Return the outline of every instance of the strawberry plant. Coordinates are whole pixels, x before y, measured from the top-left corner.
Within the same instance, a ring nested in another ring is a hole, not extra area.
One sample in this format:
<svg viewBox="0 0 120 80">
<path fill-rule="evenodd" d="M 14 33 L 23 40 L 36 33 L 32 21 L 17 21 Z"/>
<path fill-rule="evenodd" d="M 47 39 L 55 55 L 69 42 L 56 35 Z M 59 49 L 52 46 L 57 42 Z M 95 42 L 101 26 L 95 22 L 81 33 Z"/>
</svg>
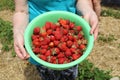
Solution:
<svg viewBox="0 0 120 80">
<path fill-rule="evenodd" d="M 111 80 L 109 79 L 113 76 L 110 75 L 110 71 L 105 71 L 100 69 L 96 67 L 90 62 L 87 60 L 85 60 L 79 65 L 78 76 L 77 80 Z"/>
<path fill-rule="evenodd" d="M 2 51 L 7 51 L 12 50 L 12 55 L 15 56 L 15 54 L 13 48 L 13 37 L 12 28 L 12 24 L 10 22 L 6 21 L 5 21 L 0 18 L 0 42 L 2 45 Z"/>
</svg>

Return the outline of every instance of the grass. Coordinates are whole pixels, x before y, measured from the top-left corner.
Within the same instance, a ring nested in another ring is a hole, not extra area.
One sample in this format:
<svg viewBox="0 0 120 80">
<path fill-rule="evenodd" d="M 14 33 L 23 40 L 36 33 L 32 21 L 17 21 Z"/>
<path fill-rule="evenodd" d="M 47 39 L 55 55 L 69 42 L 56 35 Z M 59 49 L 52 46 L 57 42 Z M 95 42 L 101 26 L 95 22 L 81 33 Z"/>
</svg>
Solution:
<svg viewBox="0 0 120 80">
<path fill-rule="evenodd" d="M 109 43 L 114 41 L 117 40 L 114 36 L 115 35 L 109 34 L 110 35 L 99 34 L 98 37 L 98 41 L 100 42 Z"/>
<path fill-rule="evenodd" d="M 79 76 L 77 80 L 108 80 L 113 76 L 110 75 L 110 71 L 107 71 L 101 70 L 93 65 L 92 63 L 87 60 L 85 60 L 79 65 L 79 69 L 78 74 L 79 72 L 78 76 Z"/>
<path fill-rule="evenodd" d="M 12 50 L 12 55 L 15 56 L 15 54 L 13 48 L 13 36 L 12 27 L 12 23 L 7 21 L 5 21 L 0 18 L 0 34 L 1 32 L 0 37 L 0 42 L 2 45 L 2 51 L 5 52 L 3 51 L 8 51 Z"/>
<path fill-rule="evenodd" d="M 8 9 L 12 11 L 14 10 L 14 2 L 13 1 L 15 0 L 0 0 L 0 11 L 3 10 L 8 10 Z"/>
<path fill-rule="evenodd" d="M 101 14 L 101 16 L 108 17 L 108 16 L 113 17 L 117 19 L 120 19 L 120 8 L 118 8 L 114 7 L 116 8 L 106 7 L 106 9 L 103 8 Z"/>
</svg>

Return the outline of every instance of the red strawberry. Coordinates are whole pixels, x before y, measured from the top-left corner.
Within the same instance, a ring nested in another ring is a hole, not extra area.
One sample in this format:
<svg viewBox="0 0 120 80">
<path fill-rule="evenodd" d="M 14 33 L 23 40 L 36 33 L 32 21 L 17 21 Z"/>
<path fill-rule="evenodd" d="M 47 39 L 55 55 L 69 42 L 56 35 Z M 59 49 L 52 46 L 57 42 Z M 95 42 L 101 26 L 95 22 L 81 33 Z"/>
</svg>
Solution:
<svg viewBox="0 0 120 80">
<path fill-rule="evenodd" d="M 71 52 L 73 53 L 77 50 L 75 48 L 70 48 Z"/>
<path fill-rule="evenodd" d="M 58 58 L 58 62 L 59 64 L 63 64 L 65 62 L 65 58 Z"/>
<path fill-rule="evenodd" d="M 67 40 L 67 46 L 70 47 L 73 45 L 73 42 L 69 40 L 68 42 Z"/>
<path fill-rule="evenodd" d="M 54 47 L 54 43 L 52 42 L 50 42 L 49 45 L 49 47 Z"/>
<path fill-rule="evenodd" d="M 49 43 L 45 40 L 43 40 L 39 43 L 42 45 L 47 45 Z"/>
<path fill-rule="evenodd" d="M 62 27 L 68 30 L 69 29 L 69 25 L 62 25 Z"/>
<path fill-rule="evenodd" d="M 51 55 L 51 51 L 49 49 L 45 54 L 45 56 L 50 56 Z"/>
<path fill-rule="evenodd" d="M 68 35 L 68 39 L 72 41 L 74 40 L 74 37 L 72 35 Z"/>
<path fill-rule="evenodd" d="M 51 41 L 54 41 L 55 40 L 55 36 L 51 35 L 50 38 Z"/>
<path fill-rule="evenodd" d="M 60 44 L 59 46 L 60 50 L 65 51 L 66 51 L 67 48 L 66 44 Z"/>
<path fill-rule="evenodd" d="M 47 35 L 47 33 L 45 32 L 43 32 L 39 35 L 42 37 L 46 37 Z"/>
<path fill-rule="evenodd" d="M 55 60 L 51 63 L 56 64 L 58 64 L 58 62 L 59 61 Z"/>
<path fill-rule="evenodd" d="M 54 35 L 57 40 L 60 40 L 62 36 L 63 35 L 59 32 L 61 31 L 55 31 Z"/>
<path fill-rule="evenodd" d="M 47 30 L 51 28 L 52 22 L 46 22 L 45 25 L 45 29 Z"/>
<path fill-rule="evenodd" d="M 51 35 L 53 31 L 52 29 L 48 29 L 47 32 L 48 35 Z"/>
<path fill-rule="evenodd" d="M 73 30 L 69 30 L 69 34 L 75 34 L 75 31 Z"/>
<path fill-rule="evenodd" d="M 58 27 L 54 24 L 52 24 L 51 27 L 52 30 L 54 30 Z"/>
<path fill-rule="evenodd" d="M 73 60 L 76 60 L 82 55 L 78 54 L 73 54 L 72 57 Z"/>
<path fill-rule="evenodd" d="M 47 57 L 44 55 L 40 55 L 39 58 L 45 61 L 47 61 Z"/>
<path fill-rule="evenodd" d="M 57 56 L 59 58 L 65 57 L 64 53 L 60 52 Z"/>
<path fill-rule="evenodd" d="M 66 42 L 68 39 L 68 37 L 67 36 L 63 36 L 60 41 L 62 42 Z"/>
<path fill-rule="evenodd" d="M 33 49 L 33 52 L 36 54 L 40 53 L 40 48 L 37 47 Z"/>
<path fill-rule="evenodd" d="M 57 54 L 61 52 L 60 51 L 59 48 L 55 48 L 54 50 Z"/>
<path fill-rule="evenodd" d="M 69 25 L 70 29 L 73 29 L 74 27 L 75 26 L 73 22 L 70 22 Z"/>
<path fill-rule="evenodd" d="M 61 30 L 59 26 L 58 28 L 57 26 L 56 31 L 60 31 Z"/>
<path fill-rule="evenodd" d="M 70 49 L 67 49 L 65 52 L 66 57 L 70 57 L 72 54 Z"/>
<path fill-rule="evenodd" d="M 41 54 L 45 54 L 47 51 L 47 49 L 41 49 L 40 52 Z"/>
<path fill-rule="evenodd" d="M 45 37 L 44 40 L 44 42 L 48 43 L 46 44 L 50 43 L 50 39 L 47 37 Z"/>
<path fill-rule="evenodd" d="M 76 26 L 77 31 L 81 31 L 82 29 L 82 27 L 80 26 Z"/>
<path fill-rule="evenodd" d="M 61 18 L 57 21 L 61 24 L 59 25 L 66 25 L 67 23 L 67 21 Z"/>
<path fill-rule="evenodd" d="M 41 48 L 44 49 L 48 49 L 48 45 L 42 45 Z"/>
<path fill-rule="evenodd" d="M 82 50 L 85 50 L 86 46 L 87 45 L 82 44 L 78 47 Z"/>
<path fill-rule="evenodd" d="M 66 35 L 68 34 L 68 30 L 67 29 L 63 29 L 63 34 Z"/>
<path fill-rule="evenodd" d="M 39 41 L 39 39 L 34 39 L 32 42 L 33 46 L 40 47 L 41 45 Z"/>
<path fill-rule="evenodd" d="M 39 35 L 34 35 L 34 33 L 32 36 L 32 40 L 40 38 L 39 37 Z"/>
<path fill-rule="evenodd" d="M 33 31 L 33 32 L 35 35 L 40 33 L 40 27 L 35 27 Z"/>
<path fill-rule="evenodd" d="M 83 35 L 79 33 L 78 35 L 78 39 L 82 39 Z"/>
<path fill-rule="evenodd" d="M 60 42 L 61 41 L 54 40 L 56 41 L 52 41 L 54 42 L 54 46 L 58 46 Z"/>
</svg>

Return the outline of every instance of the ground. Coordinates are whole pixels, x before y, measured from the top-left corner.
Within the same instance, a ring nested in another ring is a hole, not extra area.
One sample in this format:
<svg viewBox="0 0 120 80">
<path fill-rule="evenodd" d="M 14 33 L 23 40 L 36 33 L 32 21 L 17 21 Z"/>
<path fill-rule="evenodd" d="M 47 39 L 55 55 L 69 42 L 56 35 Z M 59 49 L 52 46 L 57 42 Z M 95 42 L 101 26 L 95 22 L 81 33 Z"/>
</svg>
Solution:
<svg viewBox="0 0 120 80">
<path fill-rule="evenodd" d="M 120 76 L 120 32 L 120 19 L 116 19 L 112 17 L 102 17 L 101 15 L 100 19 L 99 28 L 99 35 L 98 40 L 96 40 L 94 47 L 91 53 L 88 57 L 87 59 L 90 61 L 97 67 L 104 70 L 111 70 L 111 75 L 114 76 Z M 9 53 L 12 51 L 2 53 L 2 51 L 0 50 L 0 80 L 39 80 L 39 76 L 34 66 L 30 64 L 26 61 L 23 61 L 21 60 L 17 57 L 11 57 L 13 56 Z M 2 18 L 4 20 L 12 22 L 12 18 L 13 12 L 12 12 L 8 10 L 2 10 L 4 11 L 0 11 L 0 18 Z M 2 48 L 2 45 L 0 43 L 0 49 Z"/>
</svg>

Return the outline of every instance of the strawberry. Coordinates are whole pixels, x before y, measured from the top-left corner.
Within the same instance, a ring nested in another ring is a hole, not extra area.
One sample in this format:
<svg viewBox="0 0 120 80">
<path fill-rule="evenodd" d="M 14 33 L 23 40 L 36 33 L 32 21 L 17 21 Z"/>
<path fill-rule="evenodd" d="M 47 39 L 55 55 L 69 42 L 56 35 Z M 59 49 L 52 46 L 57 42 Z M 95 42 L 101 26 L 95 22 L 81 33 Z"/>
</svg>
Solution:
<svg viewBox="0 0 120 80">
<path fill-rule="evenodd" d="M 63 29 L 63 34 L 66 35 L 68 34 L 68 30 L 67 29 Z"/>
<path fill-rule="evenodd" d="M 78 54 L 72 54 L 72 59 L 74 60 L 76 60 L 82 55 Z"/>
<path fill-rule="evenodd" d="M 40 53 L 44 55 L 47 51 L 47 49 L 42 49 L 41 48 Z"/>
<path fill-rule="evenodd" d="M 49 47 L 52 47 L 50 48 L 54 47 L 54 43 L 52 42 L 50 42 L 49 45 Z"/>
<path fill-rule="evenodd" d="M 39 35 L 44 38 L 47 37 L 47 33 L 45 32 L 43 32 Z"/>
<path fill-rule="evenodd" d="M 75 26 L 73 22 L 70 22 L 69 25 L 70 29 L 73 29 L 74 27 Z"/>
<path fill-rule="evenodd" d="M 50 56 L 51 55 L 51 51 L 50 50 L 46 50 L 48 51 L 45 53 L 45 56 Z"/>
<path fill-rule="evenodd" d="M 39 58 L 45 61 L 47 61 L 47 57 L 44 55 L 40 55 Z"/>
<path fill-rule="evenodd" d="M 67 49 L 65 52 L 66 57 L 70 57 L 72 54 L 70 49 Z"/>
<path fill-rule="evenodd" d="M 54 41 L 55 40 L 55 36 L 51 35 L 50 37 L 50 41 Z"/>
<path fill-rule="evenodd" d="M 73 45 L 73 42 L 69 40 L 68 42 L 67 40 L 67 46 L 70 47 Z"/>
<path fill-rule="evenodd" d="M 59 25 L 66 25 L 67 23 L 67 21 L 61 18 L 57 21 L 61 24 Z"/>
<path fill-rule="evenodd" d="M 44 39 L 44 43 L 45 41 L 48 45 L 50 43 L 50 39 L 47 37 L 45 37 Z"/>
<path fill-rule="evenodd" d="M 40 47 L 41 45 L 39 41 L 39 39 L 34 39 L 32 42 L 33 45 L 37 47 Z"/>
<path fill-rule="evenodd" d="M 72 41 L 74 40 L 74 37 L 72 35 L 68 35 L 68 39 Z"/>
<path fill-rule="evenodd" d="M 56 31 L 55 30 L 54 35 L 57 40 L 60 40 L 62 36 L 61 32 L 60 31 Z"/>
<path fill-rule="evenodd" d="M 59 50 L 66 51 L 67 47 L 66 44 L 62 44 L 64 43 L 60 44 L 58 47 L 61 49 Z"/>
<path fill-rule="evenodd" d="M 78 39 L 82 39 L 83 35 L 80 33 L 78 33 Z"/>
<path fill-rule="evenodd" d="M 61 52 L 60 51 L 59 48 L 55 48 L 54 50 L 57 54 Z"/>
<path fill-rule="evenodd" d="M 58 27 L 54 24 L 52 24 L 51 27 L 52 30 L 54 30 Z"/>
<path fill-rule="evenodd" d="M 40 38 L 39 37 L 39 35 L 34 35 L 34 33 L 32 36 L 32 40 Z"/>
<path fill-rule="evenodd" d="M 70 48 L 71 52 L 73 53 L 77 50 L 75 48 Z"/>
<path fill-rule="evenodd" d="M 81 31 L 82 29 L 82 27 L 80 26 L 76 26 L 77 31 Z"/>
<path fill-rule="evenodd" d="M 62 27 L 68 30 L 69 29 L 69 25 L 62 25 Z"/>
<path fill-rule="evenodd" d="M 65 58 L 58 58 L 58 64 L 63 64 L 65 62 Z"/>
<path fill-rule="evenodd" d="M 46 22 L 45 25 L 45 29 L 47 30 L 51 28 L 52 23 L 50 22 Z"/>
<path fill-rule="evenodd" d="M 48 35 L 51 35 L 53 31 L 52 29 L 48 29 L 47 32 Z"/>
<path fill-rule="evenodd" d="M 79 46 L 80 50 L 85 50 L 86 46 L 87 45 L 82 44 Z"/>
<path fill-rule="evenodd" d="M 59 58 L 65 57 L 64 53 L 60 52 L 57 56 Z"/>
<path fill-rule="evenodd" d="M 40 53 L 40 48 L 37 47 L 33 49 L 33 52 L 36 54 Z"/>
<path fill-rule="evenodd" d="M 56 31 L 60 31 L 61 30 L 59 26 L 58 28 L 57 26 Z"/>
<path fill-rule="evenodd" d="M 48 45 L 41 45 L 41 48 L 44 49 L 48 49 Z"/>
<path fill-rule="evenodd" d="M 40 33 L 40 27 L 35 27 L 33 31 L 33 35 L 34 34 L 36 35 Z"/>
<path fill-rule="evenodd" d="M 58 62 L 59 61 L 55 60 L 51 63 L 56 64 L 58 64 Z"/>
<path fill-rule="evenodd" d="M 54 41 L 54 46 L 58 46 L 60 42 L 61 41 L 54 40 L 53 43 Z"/>
<path fill-rule="evenodd" d="M 47 45 L 49 43 L 45 40 L 41 40 L 40 43 L 42 45 Z"/>
</svg>

